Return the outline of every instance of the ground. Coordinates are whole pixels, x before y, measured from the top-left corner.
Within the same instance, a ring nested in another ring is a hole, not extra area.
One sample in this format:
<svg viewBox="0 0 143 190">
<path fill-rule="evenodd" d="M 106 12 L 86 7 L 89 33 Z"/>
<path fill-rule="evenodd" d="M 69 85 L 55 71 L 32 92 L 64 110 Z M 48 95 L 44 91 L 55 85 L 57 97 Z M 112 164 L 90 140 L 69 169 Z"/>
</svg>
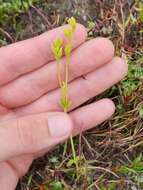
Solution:
<svg viewBox="0 0 143 190">
<path fill-rule="evenodd" d="M 121 82 L 105 92 L 101 95 L 90 100 L 86 104 L 97 100 L 102 97 L 109 97 L 116 103 L 116 112 L 112 118 L 93 129 L 79 136 L 74 139 L 74 144 L 76 152 L 79 171 L 75 170 L 75 164 L 72 159 L 72 154 L 70 144 L 68 141 L 66 152 L 64 150 L 65 144 L 57 146 L 55 150 L 34 162 L 27 175 L 20 180 L 17 190 L 95 190 L 143 190 L 143 160 L 142 156 L 143 140 L 143 0 L 39 0 L 9 0 L 0 0 L 0 46 L 6 45 L 14 42 L 34 36 L 55 27 L 63 24 L 66 17 L 74 16 L 77 20 L 88 28 L 88 34 L 89 38 L 93 38 L 99 36 L 107 37 L 113 41 L 116 49 L 116 55 L 124 57 L 129 65 L 129 69 L 128 76 Z"/>
</svg>

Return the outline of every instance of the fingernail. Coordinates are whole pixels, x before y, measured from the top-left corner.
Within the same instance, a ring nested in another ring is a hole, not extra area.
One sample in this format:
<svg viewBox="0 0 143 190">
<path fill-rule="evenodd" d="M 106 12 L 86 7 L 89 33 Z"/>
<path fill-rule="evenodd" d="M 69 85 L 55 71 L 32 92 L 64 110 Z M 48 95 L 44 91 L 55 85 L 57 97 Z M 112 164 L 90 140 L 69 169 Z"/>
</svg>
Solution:
<svg viewBox="0 0 143 190">
<path fill-rule="evenodd" d="M 70 135 L 72 128 L 72 122 L 69 116 L 65 113 L 61 113 L 63 112 L 52 115 L 48 118 L 49 132 L 51 137 L 55 138 L 59 138 L 61 137 Z"/>
</svg>

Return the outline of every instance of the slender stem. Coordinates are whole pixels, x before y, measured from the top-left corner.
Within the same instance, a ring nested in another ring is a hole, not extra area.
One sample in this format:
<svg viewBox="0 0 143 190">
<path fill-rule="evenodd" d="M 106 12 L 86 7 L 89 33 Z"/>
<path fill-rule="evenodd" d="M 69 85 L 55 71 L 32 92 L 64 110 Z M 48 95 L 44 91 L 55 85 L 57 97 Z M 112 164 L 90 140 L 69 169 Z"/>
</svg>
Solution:
<svg viewBox="0 0 143 190">
<path fill-rule="evenodd" d="M 68 74 L 69 64 L 70 60 L 69 62 L 69 56 L 66 56 L 66 63 L 65 68 L 66 66 L 65 71 L 65 81 L 67 85 L 68 83 Z"/>
<path fill-rule="evenodd" d="M 74 144 L 72 134 L 70 137 L 71 146 L 73 157 L 75 164 L 77 172 L 78 170 L 78 163 L 76 159 L 76 154 Z"/>
<path fill-rule="evenodd" d="M 76 156 L 74 145 L 72 136 L 70 136 L 71 145 L 73 157 L 75 160 Z"/>
<path fill-rule="evenodd" d="M 68 83 L 69 71 L 69 67 L 70 57 L 68 56 L 66 56 L 65 70 L 65 76 L 66 90 L 66 95 L 65 98 L 67 102 L 68 99 Z"/>
<path fill-rule="evenodd" d="M 60 60 L 57 60 L 57 75 L 58 81 L 60 88 L 62 86 L 61 73 Z"/>
<path fill-rule="evenodd" d="M 66 114 L 67 112 L 67 108 L 65 106 L 64 111 Z"/>
<path fill-rule="evenodd" d="M 69 71 L 70 57 L 68 56 L 66 56 L 65 71 L 65 77 L 66 89 L 67 87 L 65 97 L 67 101 L 68 99 L 68 79 L 69 75 L 68 77 Z M 78 164 L 76 158 L 76 154 L 74 146 L 74 144 L 73 139 L 71 134 L 70 139 L 72 152 L 73 156 L 73 160 L 74 160 L 76 167 L 77 172 L 78 170 Z M 67 112 L 67 108 L 64 108 L 64 112 Z"/>
</svg>

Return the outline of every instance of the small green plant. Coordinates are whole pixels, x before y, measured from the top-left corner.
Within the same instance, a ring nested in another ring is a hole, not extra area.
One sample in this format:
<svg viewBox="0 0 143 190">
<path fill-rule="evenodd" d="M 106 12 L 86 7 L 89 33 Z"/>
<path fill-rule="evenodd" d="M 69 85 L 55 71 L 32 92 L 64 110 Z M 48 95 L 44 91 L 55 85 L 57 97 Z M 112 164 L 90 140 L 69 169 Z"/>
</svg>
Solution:
<svg viewBox="0 0 143 190">
<path fill-rule="evenodd" d="M 0 23 L 5 22 L 8 18 L 9 20 L 9 16 L 12 16 L 13 14 L 22 13 L 20 12 L 24 12 L 36 1 L 34 0 L 10 0 L 8 1 L 0 0 Z"/>
<path fill-rule="evenodd" d="M 128 173 L 126 174 L 137 173 L 143 173 L 143 167 L 142 156 L 141 155 L 139 156 L 132 161 L 131 164 L 124 165 L 120 167 L 119 171 L 124 174 Z"/>
<path fill-rule="evenodd" d="M 62 183 L 59 181 L 55 181 L 51 183 L 50 184 L 50 189 L 53 190 L 64 190 Z"/>
<path fill-rule="evenodd" d="M 139 115 L 141 119 L 142 118 L 143 120 L 143 107 L 140 107 L 138 111 L 139 111 Z"/>
<path fill-rule="evenodd" d="M 127 175 L 136 182 L 139 183 L 143 183 L 143 166 L 142 155 L 139 155 L 138 157 L 133 160 L 130 164 L 122 165 L 119 169 L 118 171 L 122 174 L 125 175 Z"/>
<path fill-rule="evenodd" d="M 49 159 L 49 163 L 52 164 L 50 165 L 56 167 L 59 163 L 58 157 L 57 156 L 53 156 L 53 157 Z"/>
<path fill-rule="evenodd" d="M 61 94 L 59 102 L 59 106 L 62 108 L 65 113 L 67 113 L 72 103 L 69 97 L 68 90 L 69 71 L 70 59 L 71 52 L 72 48 L 72 40 L 74 33 L 76 29 L 76 21 L 74 17 L 72 17 L 67 20 L 68 24 L 67 29 L 66 27 L 63 31 L 64 36 L 66 40 L 65 43 L 61 40 L 63 39 L 55 39 L 51 47 L 55 60 L 56 58 L 57 66 L 57 75 L 58 81 L 60 88 Z M 72 161 L 75 163 L 77 171 L 78 169 L 78 160 L 76 154 L 72 137 L 70 138 L 73 157 Z M 64 65 L 61 65 L 61 59 L 64 53 L 65 57 L 65 61 L 66 59 L 64 66 L 64 77 L 62 77 L 61 68 Z"/>
<path fill-rule="evenodd" d="M 134 63 L 129 63 L 129 67 L 128 76 L 123 80 L 121 84 L 123 91 L 124 96 L 126 97 L 131 96 L 133 92 L 137 89 L 140 83 L 141 80 L 142 82 L 143 76 L 143 69 L 141 65 L 134 65 Z"/>
<path fill-rule="evenodd" d="M 139 14 L 139 18 L 142 23 L 143 21 L 143 2 L 140 2 L 139 5 L 139 9 L 138 10 Z"/>
<path fill-rule="evenodd" d="M 106 184 L 106 186 L 102 184 L 101 183 L 100 190 L 116 190 L 117 188 L 116 187 L 116 183 L 112 182 L 113 183 Z"/>
</svg>

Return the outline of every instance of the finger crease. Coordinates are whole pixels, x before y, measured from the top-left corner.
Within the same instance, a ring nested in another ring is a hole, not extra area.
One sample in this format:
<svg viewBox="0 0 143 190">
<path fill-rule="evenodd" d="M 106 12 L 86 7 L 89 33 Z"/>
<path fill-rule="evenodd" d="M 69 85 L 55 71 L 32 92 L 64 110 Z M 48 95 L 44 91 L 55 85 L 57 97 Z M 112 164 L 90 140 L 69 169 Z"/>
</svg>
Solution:
<svg viewBox="0 0 143 190">
<path fill-rule="evenodd" d="M 14 166 L 11 162 L 7 160 L 6 162 L 9 167 L 13 170 L 15 174 L 18 178 L 21 177 L 21 173 L 19 172 L 18 168 Z"/>
</svg>

